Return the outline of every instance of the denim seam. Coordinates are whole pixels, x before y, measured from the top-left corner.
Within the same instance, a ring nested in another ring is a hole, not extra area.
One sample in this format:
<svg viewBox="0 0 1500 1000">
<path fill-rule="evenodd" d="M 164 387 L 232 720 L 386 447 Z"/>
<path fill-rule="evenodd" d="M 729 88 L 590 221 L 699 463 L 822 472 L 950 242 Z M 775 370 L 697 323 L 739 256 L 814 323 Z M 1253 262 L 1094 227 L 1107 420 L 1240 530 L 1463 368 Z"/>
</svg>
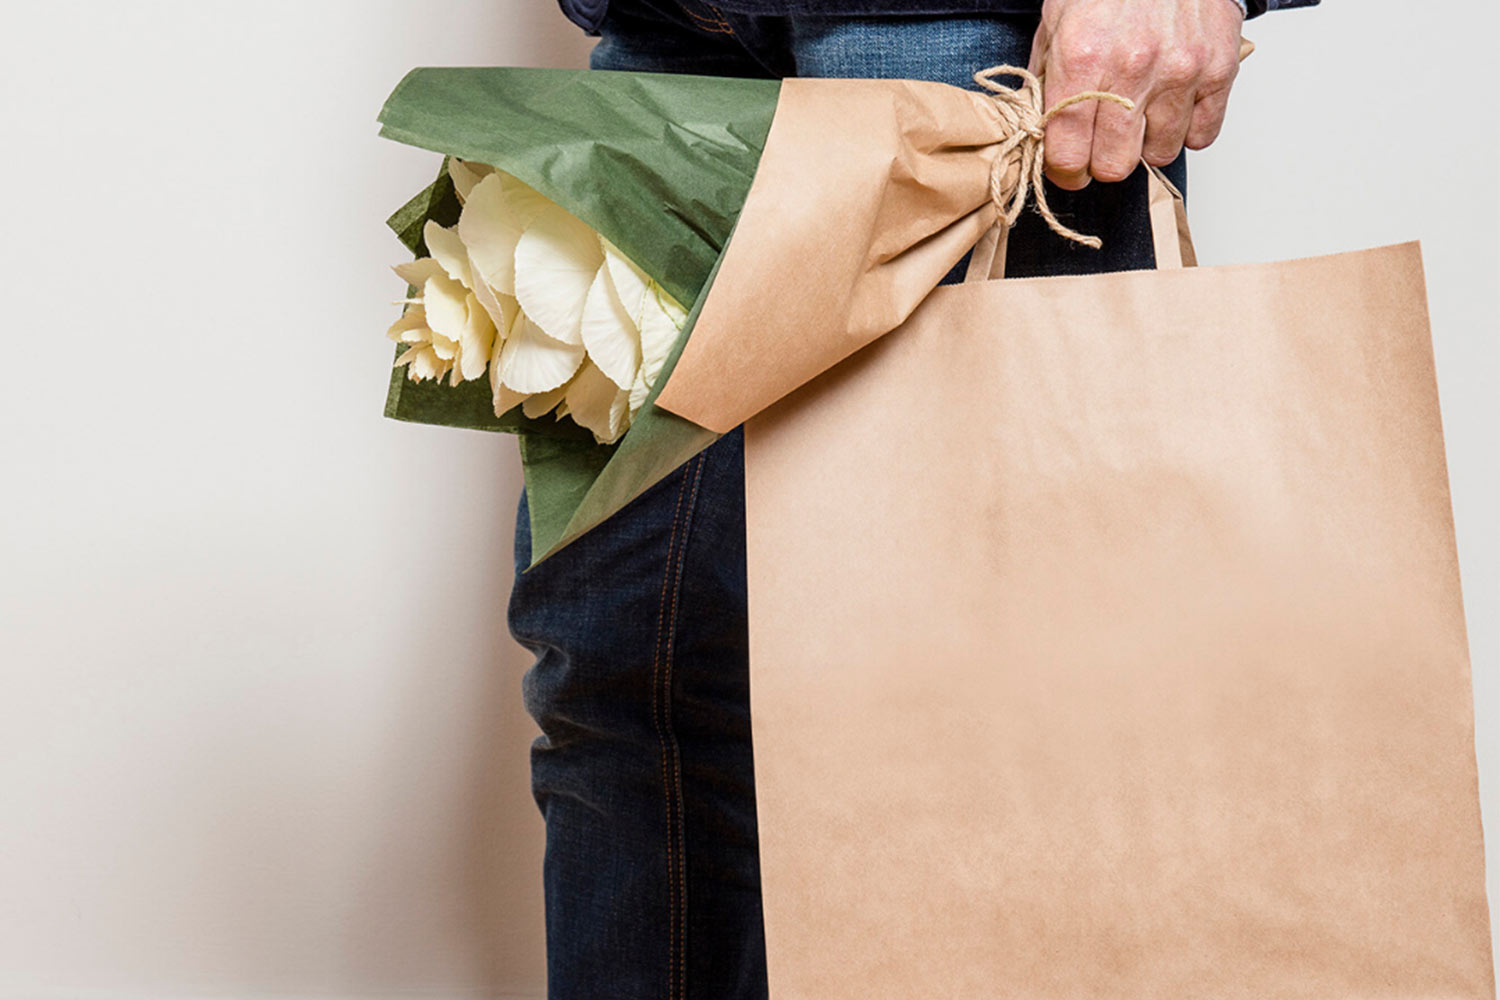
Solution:
<svg viewBox="0 0 1500 1000">
<path fill-rule="evenodd" d="M 697 16 L 689 13 L 690 18 L 694 21 L 695 26 L 700 30 L 706 33 L 729 35 L 733 35 L 732 29 L 725 24 L 717 22 L 701 19 Z"/>
<path fill-rule="evenodd" d="M 678 555 L 677 576 L 673 589 L 667 655 L 670 664 L 675 644 L 678 609 L 685 571 L 686 551 L 689 543 L 699 489 L 707 456 L 700 455 L 693 471 L 693 485 L 688 500 Z M 679 864 L 682 877 L 680 914 L 681 928 L 681 945 L 678 956 L 680 978 L 684 998 L 687 994 L 686 961 L 688 922 L 688 900 L 686 882 L 686 836 L 685 803 L 680 752 L 674 755 L 674 769 L 678 795 L 677 800 L 679 815 L 678 828 L 683 845 Z"/>
<path fill-rule="evenodd" d="M 662 754 L 662 775 L 667 823 L 668 911 L 668 1000 L 680 1000 L 685 997 L 687 916 L 685 820 L 679 748 L 672 729 L 670 708 L 672 655 L 684 564 L 684 554 L 705 456 L 699 455 L 690 474 L 685 474 L 677 499 L 668 543 L 658 617 L 656 644 L 653 666 L 653 712 Z M 687 495 L 686 511 L 682 502 Z M 667 773 L 670 758 L 672 771 Z"/>
<path fill-rule="evenodd" d="M 713 17 L 707 17 L 693 10 L 685 4 L 680 5 L 680 9 L 692 20 L 699 29 L 709 33 L 734 35 L 733 30 L 720 10 L 710 4 L 704 3 L 705 7 L 712 12 Z"/>
<path fill-rule="evenodd" d="M 667 547 L 659 606 L 655 648 L 653 660 L 652 711 L 661 751 L 661 770 L 666 818 L 666 841 L 668 904 L 668 1000 L 676 1000 L 678 995 L 673 967 L 677 946 L 676 935 L 677 931 L 676 858 L 674 832 L 673 790 L 668 774 L 669 749 L 667 735 L 670 722 L 664 718 L 661 676 L 663 661 L 662 653 L 668 604 L 668 594 L 684 495 L 687 491 L 687 479 L 685 475 L 676 501 Z"/>
</svg>

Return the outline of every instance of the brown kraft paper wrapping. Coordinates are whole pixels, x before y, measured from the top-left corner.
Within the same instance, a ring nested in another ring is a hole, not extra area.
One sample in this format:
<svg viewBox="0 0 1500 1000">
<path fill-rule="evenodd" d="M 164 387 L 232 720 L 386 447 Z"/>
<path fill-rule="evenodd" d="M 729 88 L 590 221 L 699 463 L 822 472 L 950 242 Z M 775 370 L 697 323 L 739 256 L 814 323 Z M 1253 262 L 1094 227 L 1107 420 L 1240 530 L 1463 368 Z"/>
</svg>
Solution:
<svg viewBox="0 0 1500 1000">
<path fill-rule="evenodd" d="M 1004 140 L 1014 131 L 989 94 L 932 82 L 793 78 L 784 80 L 765 149 L 720 268 L 689 341 L 655 403 L 721 435 L 875 339 L 896 327 L 997 220 L 990 177 Z M 999 191 L 1012 192 L 1020 179 L 1019 160 L 1012 154 L 999 169 Z M 1153 189 L 1152 211 L 1165 206 L 1160 185 Z M 1241 37 L 1240 60 L 1250 56 L 1255 44 Z M 1180 199 L 1174 207 L 1185 234 L 1186 218 Z"/>
<path fill-rule="evenodd" d="M 689 340 L 655 404 L 721 434 L 900 323 L 997 219 L 989 184 L 994 147 L 1004 132 L 994 102 L 983 94 L 929 81 L 785 79 L 764 153 L 717 276 Z"/>
<path fill-rule="evenodd" d="M 768 969 L 773 1000 L 941 997 L 951 1000 L 1348 1000 L 1494 997 L 1474 746 L 1471 684 L 1419 247 L 1415 243 L 1272 264 L 978 282 L 937 288 L 901 326 L 746 424 L 751 703 Z"/>
</svg>

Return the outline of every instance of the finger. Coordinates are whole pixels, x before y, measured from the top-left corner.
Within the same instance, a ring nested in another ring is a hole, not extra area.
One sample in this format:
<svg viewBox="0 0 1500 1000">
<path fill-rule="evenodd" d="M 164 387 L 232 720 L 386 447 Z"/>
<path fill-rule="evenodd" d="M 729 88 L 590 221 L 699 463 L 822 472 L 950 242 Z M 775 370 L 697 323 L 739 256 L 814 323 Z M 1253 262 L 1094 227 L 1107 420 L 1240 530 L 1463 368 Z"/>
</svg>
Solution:
<svg viewBox="0 0 1500 1000">
<path fill-rule="evenodd" d="M 1099 102 L 1096 114 L 1089 172 L 1094 178 L 1107 183 L 1122 181 L 1133 173 L 1141 159 L 1146 125 L 1146 119 L 1139 106 L 1132 110 L 1111 102 Z"/>
<path fill-rule="evenodd" d="M 1197 150 L 1205 148 L 1215 141 L 1223 125 L 1226 113 L 1229 91 L 1226 89 L 1200 95 L 1193 107 L 1183 144 L 1189 149 Z"/>
<path fill-rule="evenodd" d="M 1039 76 L 1043 74 L 1050 49 L 1051 34 L 1046 19 L 1040 21 L 1033 37 L 1029 55 L 1028 71 L 1034 75 Z"/>
<path fill-rule="evenodd" d="M 1180 153 L 1189 130 L 1195 106 L 1192 93 L 1183 88 L 1162 93 L 1152 100 L 1146 111 L 1146 125 L 1142 154 L 1146 162 L 1154 166 L 1165 166 L 1175 160 Z"/>
<path fill-rule="evenodd" d="M 1044 166 L 1046 176 L 1057 186 L 1066 190 L 1081 190 L 1091 181 L 1090 168 L 1096 110 L 1092 103 L 1086 102 L 1066 109 L 1055 116 L 1049 121 L 1045 131 Z"/>
<path fill-rule="evenodd" d="M 1216 139 L 1224 123 L 1229 95 L 1239 71 L 1239 61 L 1231 59 L 1223 59 L 1210 65 L 1204 75 L 1198 88 L 1187 134 L 1184 143 L 1188 149 L 1201 149 L 1207 147 Z"/>
<path fill-rule="evenodd" d="M 1097 109 L 1095 101 L 1084 101 L 1059 111 L 1047 123 L 1044 142 L 1044 166 L 1047 178 L 1065 190 L 1079 190 L 1088 184 Z M 1049 109 L 1079 92 L 1098 88 L 1098 62 L 1089 53 L 1076 54 L 1067 59 L 1055 49 L 1048 54 L 1043 81 L 1043 107 Z"/>
<path fill-rule="evenodd" d="M 1132 174 L 1141 160 L 1146 123 L 1145 112 L 1159 54 L 1158 42 L 1149 37 L 1131 34 L 1117 36 L 1110 41 L 1106 63 L 1106 73 L 1099 88 L 1131 99 L 1136 105 L 1128 109 L 1112 102 L 1100 102 L 1097 107 L 1089 170 L 1094 178 L 1107 182 L 1119 182 Z"/>
</svg>

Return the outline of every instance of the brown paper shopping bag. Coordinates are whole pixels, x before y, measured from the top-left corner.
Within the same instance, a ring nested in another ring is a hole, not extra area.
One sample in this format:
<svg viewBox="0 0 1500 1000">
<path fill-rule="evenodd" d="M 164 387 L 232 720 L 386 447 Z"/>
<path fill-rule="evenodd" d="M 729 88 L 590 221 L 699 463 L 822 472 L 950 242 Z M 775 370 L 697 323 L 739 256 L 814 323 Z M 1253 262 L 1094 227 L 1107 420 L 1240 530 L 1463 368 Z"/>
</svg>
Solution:
<svg viewBox="0 0 1500 1000">
<path fill-rule="evenodd" d="M 1157 271 L 973 282 L 937 288 L 902 325 L 746 423 L 752 717 L 768 967 L 773 1000 L 942 997 L 946 1000 L 1493 998 L 1468 661 L 1419 247 L 1409 244 L 1268 264 L 1193 268 L 1190 250 Z M 1153 211 L 1159 248 L 1178 244 L 1173 211 Z"/>
</svg>

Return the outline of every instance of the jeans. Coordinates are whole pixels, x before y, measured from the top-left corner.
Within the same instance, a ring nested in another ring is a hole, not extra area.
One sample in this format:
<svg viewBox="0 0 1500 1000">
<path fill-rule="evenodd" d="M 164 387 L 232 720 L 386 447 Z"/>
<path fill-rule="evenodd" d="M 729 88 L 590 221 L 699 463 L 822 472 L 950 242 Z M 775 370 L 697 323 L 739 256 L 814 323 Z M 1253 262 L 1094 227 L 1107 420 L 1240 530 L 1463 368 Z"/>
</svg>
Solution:
<svg viewBox="0 0 1500 1000">
<path fill-rule="evenodd" d="M 524 495 L 517 511 L 515 584 L 508 611 L 512 635 L 536 655 L 522 682 L 525 707 L 542 731 L 531 746 L 531 790 L 547 827 L 543 870 L 549 1000 L 766 1000 L 767 991 L 749 708 L 742 435 L 737 427 L 595 529 L 530 571 L 529 520 Z M 973 70 L 1000 63 L 1026 65 L 1035 15 L 908 17 L 768 17 L 722 12 L 700 0 L 612 0 L 591 59 L 592 68 L 743 76 L 907 77 L 969 86 Z M 1012 277 L 1145 268 L 1153 264 L 1143 169 L 1119 184 L 1092 183 L 1081 192 L 1047 191 L 1060 219 L 1105 241 L 1102 251 L 1079 247 L 1051 233 L 1034 212 L 1025 212 L 1009 238 L 1007 272 Z M 1185 162 L 1179 157 L 1167 174 L 1185 190 Z"/>
</svg>

